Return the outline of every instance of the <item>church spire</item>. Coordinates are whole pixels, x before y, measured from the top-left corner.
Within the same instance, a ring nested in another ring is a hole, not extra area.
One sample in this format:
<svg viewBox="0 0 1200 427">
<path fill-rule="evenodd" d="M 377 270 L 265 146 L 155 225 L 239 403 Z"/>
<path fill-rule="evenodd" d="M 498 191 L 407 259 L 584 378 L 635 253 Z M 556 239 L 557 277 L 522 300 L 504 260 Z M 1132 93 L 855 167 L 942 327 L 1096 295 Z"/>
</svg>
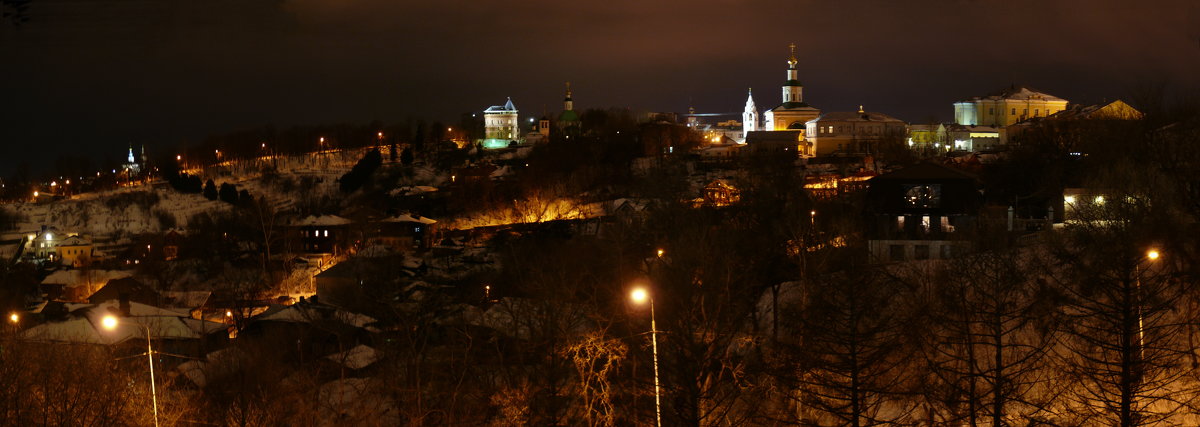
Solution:
<svg viewBox="0 0 1200 427">
<path fill-rule="evenodd" d="M 758 111 L 752 96 L 752 89 L 748 89 L 748 96 L 743 115 L 743 142 L 750 132 L 758 130 Z"/>
<path fill-rule="evenodd" d="M 573 111 L 573 102 L 572 93 L 569 80 L 566 84 L 566 89 L 564 101 L 564 111 Z"/>
<path fill-rule="evenodd" d="M 782 103 L 799 103 L 803 102 L 802 97 L 802 86 L 798 79 L 798 71 L 796 67 L 798 63 L 796 56 L 796 45 L 792 42 L 789 46 L 790 54 L 788 62 L 787 79 L 783 85 L 782 98 Z"/>
</svg>

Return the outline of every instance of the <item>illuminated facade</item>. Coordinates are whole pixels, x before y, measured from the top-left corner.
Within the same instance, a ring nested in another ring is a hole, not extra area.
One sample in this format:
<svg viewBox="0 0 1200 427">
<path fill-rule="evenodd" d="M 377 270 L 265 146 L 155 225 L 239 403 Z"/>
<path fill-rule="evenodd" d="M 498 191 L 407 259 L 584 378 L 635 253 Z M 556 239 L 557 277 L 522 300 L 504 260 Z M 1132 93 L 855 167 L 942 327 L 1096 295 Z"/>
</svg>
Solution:
<svg viewBox="0 0 1200 427">
<path fill-rule="evenodd" d="M 908 128 L 907 123 L 882 113 L 866 112 L 861 108 L 856 112 L 833 112 L 824 114 L 806 123 L 806 139 L 810 142 L 813 151 L 808 155 L 827 155 L 835 153 L 875 153 L 879 148 L 879 143 L 888 139 L 894 139 L 898 144 L 907 134 Z"/>
<path fill-rule="evenodd" d="M 806 123 L 820 116 L 820 110 L 813 107 L 803 101 L 803 87 L 798 78 L 797 60 L 795 54 L 795 45 L 791 44 L 791 55 L 788 61 L 787 78 L 782 87 L 782 103 L 764 113 L 765 125 L 764 130 L 772 131 L 789 130 L 800 130 L 802 139 L 806 129 Z"/>
<path fill-rule="evenodd" d="M 1066 109 L 1068 101 L 1051 95 L 1022 86 L 1014 86 L 993 94 L 982 97 L 975 97 L 962 101 L 954 103 L 955 117 L 955 124 L 969 126 L 983 126 L 1004 127 L 1030 118 L 1045 117 Z"/>
<path fill-rule="evenodd" d="M 482 143 L 485 148 L 502 148 L 518 142 L 519 129 L 518 112 L 510 97 L 503 106 L 491 106 L 484 111 L 485 138 Z"/>
<path fill-rule="evenodd" d="M 741 137 L 741 141 L 744 141 L 750 132 L 759 130 L 758 128 L 759 114 L 757 108 L 753 99 L 751 90 L 748 90 L 748 96 L 742 117 L 742 123 L 743 131 Z"/>
</svg>

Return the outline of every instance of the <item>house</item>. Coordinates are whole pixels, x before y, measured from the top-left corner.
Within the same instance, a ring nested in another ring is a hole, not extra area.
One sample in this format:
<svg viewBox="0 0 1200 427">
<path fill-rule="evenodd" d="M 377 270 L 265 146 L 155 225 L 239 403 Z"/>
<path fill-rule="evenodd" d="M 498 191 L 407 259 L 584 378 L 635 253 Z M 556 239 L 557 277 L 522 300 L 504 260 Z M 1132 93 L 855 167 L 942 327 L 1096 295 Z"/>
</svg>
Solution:
<svg viewBox="0 0 1200 427">
<path fill-rule="evenodd" d="M 325 303 L 343 306 L 349 306 L 364 298 L 369 299 L 379 297 L 381 285 L 390 284 L 402 278 L 412 277 L 415 271 L 423 267 L 419 259 L 406 258 L 402 255 L 389 255 L 374 257 L 356 256 L 345 260 L 317 274 L 314 279 L 317 296 Z"/>
<path fill-rule="evenodd" d="M 1006 133 L 1008 128 L 989 126 L 952 124 L 945 127 L 946 145 L 939 147 L 948 150 L 952 149 L 956 150 L 976 152 L 983 151 L 989 151 L 1001 149 L 1006 140 Z"/>
<path fill-rule="evenodd" d="M 299 233 L 303 252 L 309 253 L 336 254 L 346 250 L 348 238 L 348 227 L 353 221 L 334 215 L 323 215 L 319 216 L 309 216 L 292 224 Z"/>
<path fill-rule="evenodd" d="M 740 200 L 740 191 L 735 187 L 723 180 L 717 179 L 705 186 L 701 191 L 702 195 L 700 201 L 702 206 L 723 207 L 738 203 Z"/>
<path fill-rule="evenodd" d="M 110 280 L 101 288 L 87 298 L 89 303 L 96 304 L 114 300 L 121 301 L 134 302 L 154 306 L 158 306 L 163 299 L 162 295 L 150 286 L 143 283 L 131 277 Z"/>
<path fill-rule="evenodd" d="M 973 233 L 983 202 L 979 180 L 973 175 L 941 164 L 926 162 L 874 177 L 868 181 L 866 214 L 869 219 L 867 235 L 870 254 L 878 261 L 889 262 L 931 259 L 947 259 L 971 248 L 969 238 Z"/>
<path fill-rule="evenodd" d="M 103 270 L 83 268 L 84 269 L 59 269 L 46 276 L 41 282 L 39 288 L 51 300 L 73 301 L 78 302 L 87 301 L 89 296 L 102 287 L 111 280 L 129 277 L 133 271 L 119 270 Z"/>
<path fill-rule="evenodd" d="M 417 215 L 404 214 L 385 218 L 379 221 L 377 233 L 374 240 L 394 250 L 402 252 L 411 252 L 415 250 L 428 250 L 436 240 L 437 230 L 437 221 L 430 218 Z"/>
<path fill-rule="evenodd" d="M 739 151 L 743 156 L 772 158 L 786 160 L 796 160 L 801 154 L 808 155 L 812 153 L 811 143 L 804 141 L 804 132 L 800 130 L 779 130 L 775 131 L 752 131 L 747 134 L 746 146 Z"/>
<path fill-rule="evenodd" d="M 184 313 L 135 302 L 107 301 L 99 304 L 65 304 L 65 319 L 41 324 L 21 332 L 20 339 L 37 342 L 128 346 L 145 350 L 147 336 L 154 341 L 155 352 L 196 356 L 201 356 L 209 350 L 221 347 L 228 342 L 227 325 L 190 318 Z M 117 319 L 116 326 L 111 329 L 102 326 L 102 319 L 110 315 Z"/>
<path fill-rule="evenodd" d="M 77 235 L 72 235 L 55 243 L 55 251 L 58 255 L 61 264 L 76 267 L 80 267 L 90 263 L 95 257 L 95 251 L 92 242 Z"/>
</svg>

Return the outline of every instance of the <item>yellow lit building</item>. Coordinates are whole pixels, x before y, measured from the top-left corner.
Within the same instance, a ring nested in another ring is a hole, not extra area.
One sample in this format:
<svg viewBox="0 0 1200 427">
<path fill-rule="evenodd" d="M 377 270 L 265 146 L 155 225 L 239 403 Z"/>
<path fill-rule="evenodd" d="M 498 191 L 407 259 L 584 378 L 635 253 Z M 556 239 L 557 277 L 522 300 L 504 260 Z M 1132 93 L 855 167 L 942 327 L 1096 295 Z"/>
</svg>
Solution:
<svg viewBox="0 0 1200 427">
<path fill-rule="evenodd" d="M 954 103 L 955 117 L 955 124 L 970 126 L 983 126 L 1004 127 L 1031 118 L 1045 117 L 1066 109 L 1068 101 L 1024 86 L 1014 86 L 999 92 Z"/>
<path fill-rule="evenodd" d="M 907 123 L 882 113 L 864 111 L 861 107 L 857 112 L 829 112 L 807 122 L 806 138 L 814 148 L 814 154 L 820 156 L 838 153 L 876 153 L 880 148 L 880 144 L 891 138 L 898 142 L 906 137 L 908 130 Z"/>
<path fill-rule="evenodd" d="M 94 255 L 92 242 L 78 236 L 73 235 L 57 243 L 56 249 L 63 265 L 70 265 L 76 267 L 80 267 L 90 262 Z"/>
</svg>

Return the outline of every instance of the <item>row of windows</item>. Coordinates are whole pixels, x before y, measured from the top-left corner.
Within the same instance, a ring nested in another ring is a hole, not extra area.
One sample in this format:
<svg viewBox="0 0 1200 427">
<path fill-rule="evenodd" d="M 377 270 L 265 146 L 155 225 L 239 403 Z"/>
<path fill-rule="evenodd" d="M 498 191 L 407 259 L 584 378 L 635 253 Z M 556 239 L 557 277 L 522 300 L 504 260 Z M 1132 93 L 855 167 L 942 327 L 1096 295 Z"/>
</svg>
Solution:
<svg viewBox="0 0 1200 427">
<path fill-rule="evenodd" d="M 302 237 L 329 237 L 329 230 L 328 229 L 324 230 L 302 230 Z"/>
<path fill-rule="evenodd" d="M 880 134 L 884 131 L 882 126 L 872 126 L 870 127 L 859 127 L 858 129 L 860 134 Z M 818 134 L 831 134 L 835 132 L 835 126 L 820 126 L 818 130 Z M 845 132 L 847 127 L 848 126 L 836 126 L 836 132 Z"/>
<path fill-rule="evenodd" d="M 1041 113 L 1040 109 L 1034 109 L 1033 117 L 1040 117 Z M 1017 108 L 1011 108 L 1010 115 L 1017 115 Z M 1021 115 L 1024 116 L 1028 115 L 1028 109 L 1022 109 Z M 990 115 L 995 115 L 994 108 L 989 108 L 988 113 Z M 1047 115 L 1051 114 L 1051 110 L 1047 109 Z"/>
<path fill-rule="evenodd" d="M 955 227 L 950 222 L 950 218 L 943 215 L 940 219 L 940 230 L 944 232 L 951 233 L 955 232 Z M 920 228 L 927 233 L 931 230 L 931 217 L 928 215 L 923 215 L 920 219 Z M 905 227 L 906 217 L 904 216 L 897 216 L 896 221 L 897 229 L 903 231 Z"/>
</svg>

